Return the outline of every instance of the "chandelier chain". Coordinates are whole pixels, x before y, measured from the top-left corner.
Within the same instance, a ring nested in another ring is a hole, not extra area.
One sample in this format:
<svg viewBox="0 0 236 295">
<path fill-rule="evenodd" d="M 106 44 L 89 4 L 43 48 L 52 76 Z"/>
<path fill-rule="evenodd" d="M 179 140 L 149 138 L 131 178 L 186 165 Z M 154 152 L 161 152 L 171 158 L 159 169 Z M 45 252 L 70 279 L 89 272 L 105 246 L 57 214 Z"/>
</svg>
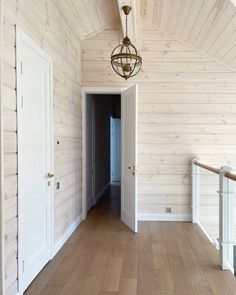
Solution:
<svg viewBox="0 0 236 295">
<path fill-rule="evenodd" d="M 128 35 L 128 16 L 126 14 L 126 38 Z"/>
</svg>

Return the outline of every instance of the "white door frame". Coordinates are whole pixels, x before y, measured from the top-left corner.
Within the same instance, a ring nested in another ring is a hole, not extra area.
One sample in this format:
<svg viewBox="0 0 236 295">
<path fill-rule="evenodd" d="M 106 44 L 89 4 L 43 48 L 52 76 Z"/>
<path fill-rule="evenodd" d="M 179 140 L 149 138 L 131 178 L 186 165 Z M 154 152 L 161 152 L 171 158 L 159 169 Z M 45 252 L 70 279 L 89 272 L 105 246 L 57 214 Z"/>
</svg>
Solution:
<svg viewBox="0 0 236 295">
<path fill-rule="evenodd" d="M 43 50 L 27 35 L 16 25 L 16 74 L 17 73 L 16 77 L 20 77 L 21 67 L 21 62 L 19 58 L 18 58 L 20 50 L 19 46 L 17 46 L 22 41 L 28 45 L 32 50 L 42 58 L 48 62 L 50 70 L 50 82 L 49 80 L 50 95 L 49 99 L 50 99 L 49 105 L 50 119 L 49 123 L 47 127 L 50 133 L 50 153 L 49 157 L 50 161 L 50 166 L 51 170 L 48 172 L 53 172 L 54 165 L 53 160 L 53 98 L 53 61 L 51 57 Z M 50 188 L 50 192 L 49 209 L 50 214 L 48 222 L 48 232 L 51 233 L 49 238 L 50 242 L 50 256 L 52 260 L 54 253 L 54 183 L 52 180 Z M 18 265 L 19 295 L 23 294 L 22 286 L 21 281 L 21 275 L 20 277 L 22 266 L 22 251 L 21 238 L 20 217 L 21 199 L 18 194 Z M 21 114 L 20 113 L 21 94 L 22 88 L 20 79 L 17 78 L 17 119 L 18 125 Z M 18 187 L 20 179 L 18 174 Z M 20 155 L 18 153 L 18 160 Z"/>
<path fill-rule="evenodd" d="M 86 201 L 86 95 L 89 94 L 121 94 L 124 90 L 128 88 L 129 87 L 82 87 L 82 219 L 85 220 L 87 216 Z"/>
</svg>

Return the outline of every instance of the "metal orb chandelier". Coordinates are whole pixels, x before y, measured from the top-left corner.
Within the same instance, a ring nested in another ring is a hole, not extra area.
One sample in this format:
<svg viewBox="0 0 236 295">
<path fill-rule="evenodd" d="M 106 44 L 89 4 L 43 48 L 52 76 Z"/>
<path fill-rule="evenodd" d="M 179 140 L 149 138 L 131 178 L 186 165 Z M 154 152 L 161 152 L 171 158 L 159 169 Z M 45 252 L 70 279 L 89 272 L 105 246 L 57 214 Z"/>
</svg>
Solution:
<svg viewBox="0 0 236 295">
<path fill-rule="evenodd" d="M 141 69 L 142 63 L 142 59 L 138 52 L 136 48 L 131 42 L 127 35 L 128 34 L 127 19 L 128 16 L 131 10 L 131 6 L 123 6 L 122 9 L 126 17 L 126 35 L 122 42 L 123 43 L 119 45 L 112 51 L 111 58 L 111 64 L 114 71 L 120 76 L 126 79 L 126 80 L 129 78 L 134 76 L 138 74 L 138 73 Z"/>
</svg>

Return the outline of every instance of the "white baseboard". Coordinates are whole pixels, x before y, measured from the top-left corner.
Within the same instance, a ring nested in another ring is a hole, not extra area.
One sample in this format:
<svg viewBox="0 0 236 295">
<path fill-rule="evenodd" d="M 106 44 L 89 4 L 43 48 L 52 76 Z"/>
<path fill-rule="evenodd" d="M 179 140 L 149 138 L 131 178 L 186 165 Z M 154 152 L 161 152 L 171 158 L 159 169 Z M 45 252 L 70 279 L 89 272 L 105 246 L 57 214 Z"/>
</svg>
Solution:
<svg viewBox="0 0 236 295">
<path fill-rule="evenodd" d="M 198 225 L 203 232 L 211 243 L 219 250 L 219 242 L 217 241 L 213 241 L 211 237 L 209 236 L 207 232 L 203 226 L 199 221 L 200 220 L 196 220 L 196 224 L 198 224 Z"/>
<path fill-rule="evenodd" d="M 151 214 L 142 213 L 138 214 L 138 220 L 141 221 L 179 221 L 188 222 L 192 220 L 192 216 L 189 214 Z"/>
<path fill-rule="evenodd" d="M 95 199 L 96 203 L 97 203 L 102 196 L 108 188 L 110 184 L 110 182 L 108 182 L 100 192 L 96 195 Z"/>
<path fill-rule="evenodd" d="M 66 242 L 68 239 L 79 225 L 81 223 L 82 219 L 81 215 L 79 215 L 75 221 L 69 226 L 67 230 L 64 234 L 54 246 L 53 257 L 55 256 Z"/>
</svg>

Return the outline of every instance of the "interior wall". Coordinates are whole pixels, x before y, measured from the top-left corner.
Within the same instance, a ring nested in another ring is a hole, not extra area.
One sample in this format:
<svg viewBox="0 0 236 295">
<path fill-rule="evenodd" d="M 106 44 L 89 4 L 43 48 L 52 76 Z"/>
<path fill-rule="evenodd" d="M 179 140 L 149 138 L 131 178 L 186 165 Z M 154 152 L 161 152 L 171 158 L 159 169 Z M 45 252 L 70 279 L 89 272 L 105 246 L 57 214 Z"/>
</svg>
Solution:
<svg viewBox="0 0 236 295">
<path fill-rule="evenodd" d="M 137 82 L 139 87 L 138 110 L 138 210 L 141 216 L 147 218 L 170 218 L 170 215 L 166 215 L 166 207 L 172 207 L 172 215 L 183 220 L 191 218 L 191 158 L 198 155 L 202 161 L 212 165 L 220 166 L 225 164 L 236 166 L 236 153 L 234 147 L 236 140 L 235 130 L 236 116 L 236 75 L 227 68 L 196 51 L 192 48 L 155 29 L 150 24 L 149 28 L 143 27 L 139 37 L 142 41 L 140 53 L 143 59 L 142 71 L 136 76 L 126 81 L 114 73 L 110 64 L 110 55 L 113 48 L 120 42 L 120 28 L 115 26 L 109 28 L 89 39 L 82 42 L 82 86 L 121 87 L 130 86 Z M 211 199 L 209 190 L 206 194 L 206 200 Z"/>
<path fill-rule="evenodd" d="M 95 195 L 98 199 L 99 195 L 110 182 L 110 116 L 118 116 L 120 112 L 119 103 L 119 95 L 93 95 L 95 108 Z"/>
<path fill-rule="evenodd" d="M 60 247 L 63 236 L 69 228 L 78 222 L 81 211 L 81 92 L 80 83 L 81 79 L 80 44 L 79 39 L 74 37 L 72 28 L 68 26 L 57 6 L 55 1 L 39 1 L 29 0 L 25 1 L 9 0 L 3 0 L 3 39 L 1 39 L 3 50 L 3 93 L 4 115 L 4 179 L 5 249 L 6 295 L 13 295 L 17 294 L 17 173 L 17 133 L 16 84 L 15 25 L 17 25 L 51 56 L 53 61 L 54 138 L 54 165 L 55 183 L 60 182 L 60 189 L 55 189 L 54 202 L 55 206 L 54 211 L 55 222 L 54 226 L 55 234 L 55 248 Z"/>
<path fill-rule="evenodd" d="M 3 194 L 3 172 L 2 174 L 3 168 L 3 118 L 2 97 L 2 73 L 3 75 L 2 68 L 2 42 L 0 42 L 0 172 L 0 224 L 0 290 L 3 290 L 5 273 L 4 264 L 4 221 Z M 0 40 L 2 40 L 2 30 L 3 26 L 2 11 L 2 1 L 0 1 Z"/>
</svg>

